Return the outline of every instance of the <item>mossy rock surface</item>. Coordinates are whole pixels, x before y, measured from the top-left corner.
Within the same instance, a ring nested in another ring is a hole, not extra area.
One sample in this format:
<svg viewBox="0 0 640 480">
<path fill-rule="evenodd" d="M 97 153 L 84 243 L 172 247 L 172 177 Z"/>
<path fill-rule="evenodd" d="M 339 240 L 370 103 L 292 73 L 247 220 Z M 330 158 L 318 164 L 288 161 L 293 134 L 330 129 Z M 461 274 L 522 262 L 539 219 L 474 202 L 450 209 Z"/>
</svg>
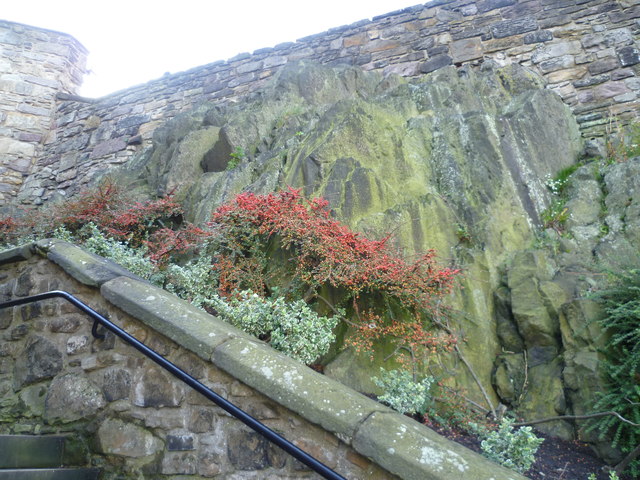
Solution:
<svg viewBox="0 0 640 480">
<path fill-rule="evenodd" d="M 338 220 L 373 238 L 393 231 L 392 243 L 408 255 L 435 247 L 443 264 L 463 267 L 464 275 L 446 302 L 456 313 L 452 323 L 463 338 L 461 349 L 494 403 L 505 401 L 527 417 L 569 411 L 576 397 L 593 395 L 589 388 L 576 387 L 567 406 L 561 359 L 589 349 L 598 341 L 591 327 L 581 331 L 579 323 L 586 313 L 572 302 L 598 281 L 591 260 L 629 258 L 638 253 L 638 186 L 640 158 L 594 170 L 591 164 L 578 168 L 571 177 L 564 201 L 575 214 L 561 232 L 550 229 L 540 236 L 542 213 L 557 199 L 544 184 L 577 161 L 583 149 L 576 121 L 559 97 L 544 88 L 544 81 L 521 66 L 498 67 L 487 61 L 481 68 L 446 68 L 411 80 L 382 76 L 350 67 L 329 68 L 311 64 L 290 64 L 276 74 L 262 89 L 234 105 L 202 104 L 197 110 L 177 116 L 156 133 L 153 146 L 118 172 L 112 172 L 112 177 L 143 192 L 162 195 L 178 184 L 178 198 L 185 201 L 186 219 L 200 223 L 209 220 L 212 211 L 241 191 L 264 193 L 291 186 L 310 196 L 325 196 Z M 327 372 L 365 391 L 375 391 L 370 379 L 381 367 L 394 368 L 380 353 L 372 362 L 356 359 L 338 345 L 331 350 L 336 359 L 326 358 Z M 485 403 L 471 373 L 462 363 L 448 358 L 444 364 L 455 370 L 454 383 L 467 389 L 474 400 Z M 530 387 L 522 392 L 505 384 L 518 370 L 506 358 L 525 362 Z M 245 155 L 234 168 L 227 168 L 231 155 L 240 148 Z M 570 438 L 567 425 L 554 428 L 554 432 Z"/>
</svg>

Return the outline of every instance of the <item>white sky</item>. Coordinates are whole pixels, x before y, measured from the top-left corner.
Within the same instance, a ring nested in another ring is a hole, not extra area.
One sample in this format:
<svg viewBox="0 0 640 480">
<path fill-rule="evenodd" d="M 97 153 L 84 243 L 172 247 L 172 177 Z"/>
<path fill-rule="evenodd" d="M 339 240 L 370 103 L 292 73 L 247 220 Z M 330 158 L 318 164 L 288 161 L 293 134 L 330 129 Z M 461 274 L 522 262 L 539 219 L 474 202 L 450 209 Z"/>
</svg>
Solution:
<svg viewBox="0 0 640 480">
<path fill-rule="evenodd" d="M 88 68 L 93 72 L 86 76 L 81 94 L 90 97 L 97 97 L 162 76 L 166 72 L 174 73 L 261 48 L 270 47 L 347 24 L 421 3 L 416 0 L 178 0 L 0 0 L 0 19 L 17 22 L 67 33 L 79 40 L 89 51 Z"/>
</svg>

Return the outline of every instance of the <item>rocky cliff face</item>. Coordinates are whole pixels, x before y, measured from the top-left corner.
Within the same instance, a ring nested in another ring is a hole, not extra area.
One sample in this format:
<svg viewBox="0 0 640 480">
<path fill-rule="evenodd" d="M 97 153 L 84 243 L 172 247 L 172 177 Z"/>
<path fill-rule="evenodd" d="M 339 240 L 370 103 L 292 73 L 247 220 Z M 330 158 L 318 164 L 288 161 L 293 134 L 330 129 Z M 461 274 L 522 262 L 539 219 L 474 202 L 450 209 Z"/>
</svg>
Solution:
<svg viewBox="0 0 640 480">
<path fill-rule="evenodd" d="M 338 218 L 357 230 L 376 237 L 391 231 L 398 246 L 409 254 L 435 247 L 443 262 L 462 266 L 465 275 L 450 302 L 458 312 L 459 328 L 466 340 L 463 350 L 494 402 L 501 402 L 528 418 L 588 412 L 595 391 L 601 388 L 598 370 L 598 332 L 590 321 L 599 315 L 595 303 L 581 298 L 591 280 L 590 267 L 595 259 L 614 260 L 638 251 L 640 222 L 639 159 L 595 169 L 595 163 L 580 167 L 571 179 L 566 206 L 571 215 L 565 226 L 571 238 L 541 229 L 541 216 L 554 200 L 544 181 L 577 162 L 583 150 L 575 118 L 556 95 L 544 89 L 540 78 L 519 67 L 446 68 L 412 81 L 363 72 L 354 68 L 329 68 L 302 64 L 288 66 L 265 88 L 239 104 L 223 108 L 206 104 L 156 130 L 153 146 L 112 176 L 147 196 L 175 191 L 186 207 L 189 221 L 205 222 L 214 208 L 240 191 L 268 192 L 283 186 L 303 187 L 306 194 L 326 197 Z M 362 390 L 370 390 L 371 363 L 345 350 L 329 363 L 326 372 Z M 480 396 L 469 371 L 459 364 L 455 382 Z M 565 437 L 574 436 L 574 424 L 550 423 L 540 427 Z"/>
</svg>

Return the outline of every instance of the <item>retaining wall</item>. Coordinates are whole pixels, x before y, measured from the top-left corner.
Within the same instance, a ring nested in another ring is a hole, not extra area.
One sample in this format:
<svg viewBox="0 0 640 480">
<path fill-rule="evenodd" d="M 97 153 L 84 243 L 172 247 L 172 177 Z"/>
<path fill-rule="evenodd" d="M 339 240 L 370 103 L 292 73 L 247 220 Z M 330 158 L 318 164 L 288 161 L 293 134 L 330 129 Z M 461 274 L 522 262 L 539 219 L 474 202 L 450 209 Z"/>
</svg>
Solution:
<svg viewBox="0 0 640 480">
<path fill-rule="evenodd" d="M 640 0 L 435 0 L 430 2 L 286 43 L 171 75 L 98 99 L 81 99 L 65 94 L 60 95 L 50 134 L 31 172 L 22 185 L 3 186 L 5 202 L 17 197 L 22 203 L 39 204 L 55 196 L 72 194 L 87 184 L 96 173 L 108 169 L 110 165 L 123 163 L 150 144 L 154 130 L 165 121 L 206 101 L 229 102 L 255 91 L 287 62 L 309 60 L 331 65 L 342 64 L 357 65 L 364 69 L 411 77 L 428 73 L 448 65 L 479 64 L 490 59 L 500 64 L 519 63 L 537 72 L 546 79 L 548 88 L 556 92 L 574 111 L 585 136 L 600 136 L 638 116 L 640 85 L 640 47 L 638 42 L 640 27 Z M 0 184 L 7 184 L 0 172 Z"/>
<path fill-rule="evenodd" d="M 44 241 L 0 253 L 0 302 L 60 288 L 71 293 L 227 399 L 349 479 L 520 480 L 525 478 L 441 437 L 426 427 L 271 349 L 267 345 L 135 276 L 113 263 L 61 241 Z M 91 322 L 72 305 L 56 299 L 0 311 L 0 433 L 70 433 L 74 439 L 74 449 L 91 464 L 103 468 L 105 478 L 198 478 L 205 477 L 282 479 L 317 478 L 303 466 L 196 393 L 111 334 L 101 341 L 91 336 Z"/>
</svg>

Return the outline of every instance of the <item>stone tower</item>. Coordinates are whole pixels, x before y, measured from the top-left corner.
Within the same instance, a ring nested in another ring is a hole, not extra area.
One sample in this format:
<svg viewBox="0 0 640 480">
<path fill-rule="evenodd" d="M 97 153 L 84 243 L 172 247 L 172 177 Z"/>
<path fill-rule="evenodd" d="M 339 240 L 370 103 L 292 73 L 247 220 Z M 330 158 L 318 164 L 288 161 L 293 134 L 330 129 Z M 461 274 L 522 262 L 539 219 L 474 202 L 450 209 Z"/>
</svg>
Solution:
<svg viewBox="0 0 640 480">
<path fill-rule="evenodd" d="M 4 206 L 16 195 L 25 177 L 31 173 L 35 159 L 40 153 L 44 144 L 56 140 L 51 137 L 53 116 L 56 106 L 56 96 L 61 93 L 76 94 L 82 82 L 88 52 L 84 46 L 68 34 L 0 20 L 0 153 L 0 207 Z"/>
</svg>

